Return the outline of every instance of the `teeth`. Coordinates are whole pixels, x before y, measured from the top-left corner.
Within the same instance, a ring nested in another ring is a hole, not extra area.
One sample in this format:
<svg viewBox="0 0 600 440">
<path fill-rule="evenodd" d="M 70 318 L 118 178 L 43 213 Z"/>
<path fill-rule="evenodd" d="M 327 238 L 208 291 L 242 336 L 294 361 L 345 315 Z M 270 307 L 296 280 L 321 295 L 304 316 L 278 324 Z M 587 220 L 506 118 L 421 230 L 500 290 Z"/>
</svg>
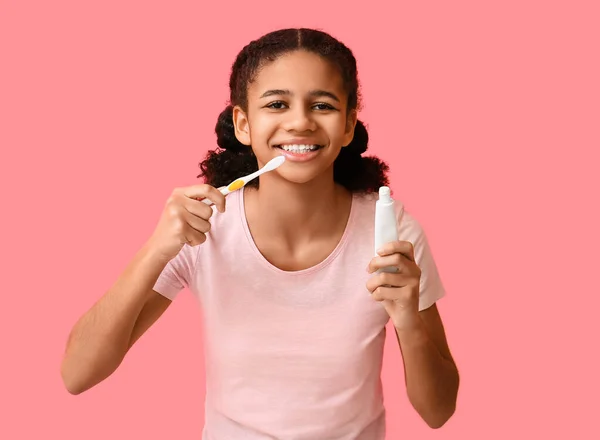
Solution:
<svg viewBox="0 0 600 440">
<path fill-rule="evenodd" d="M 279 147 L 286 151 L 303 153 L 302 152 L 314 151 L 319 147 L 316 145 L 282 145 Z"/>
</svg>

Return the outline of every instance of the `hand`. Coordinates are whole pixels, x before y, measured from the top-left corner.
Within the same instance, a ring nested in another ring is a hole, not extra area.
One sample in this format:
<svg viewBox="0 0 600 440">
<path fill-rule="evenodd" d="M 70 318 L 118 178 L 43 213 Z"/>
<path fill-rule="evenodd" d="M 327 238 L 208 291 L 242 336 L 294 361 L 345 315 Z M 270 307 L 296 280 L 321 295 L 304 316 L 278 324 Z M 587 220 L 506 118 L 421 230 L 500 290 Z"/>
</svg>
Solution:
<svg viewBox="0 0 600 440">
<path fill-rule="evenodd" d="M 392 273 L 388 272 L 381 272 L 370 278 L 366 285 L 375 300 L 382 302 L 397 330 L 413 327 L 419 322 L 419 295 L 421 271 L 415 262 L 413 245 L 406 241 L 394 241 L 386 244 L 376 253 L 380 256 L 372 258 L 366 271 L 373 273 L 385 267 L 393 267 L 398 270 Z"/>
<path fill-rule="evenodd" d="M 204 184 L 175 189 L 167 201 L 157 226 L 148 242 L 148 246 L 157 251 L 160 256 L 169 260 L 175 257 L 185 244 L 196 246 L 205 242 L 207 233 L 211 227 L 209 220 L 213 213 L 212 208 L 199 200 L 206 198 L 212 201 L 220 212 L 225 212 L 225 198 L 222 193 L 212 186 Z"/>
</svg>

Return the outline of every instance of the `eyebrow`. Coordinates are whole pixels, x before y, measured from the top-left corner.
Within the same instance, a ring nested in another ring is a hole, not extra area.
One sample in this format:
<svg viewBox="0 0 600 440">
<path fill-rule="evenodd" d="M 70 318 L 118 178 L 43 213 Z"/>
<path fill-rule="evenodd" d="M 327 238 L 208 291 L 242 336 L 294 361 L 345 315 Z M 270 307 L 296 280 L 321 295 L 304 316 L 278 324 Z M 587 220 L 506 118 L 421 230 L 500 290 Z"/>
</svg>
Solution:
<svg viewBox="0 0 600 440">
<path fill-rule="evenodd" d="M 336 101 L 336 102 L 340 102 L 340 99 L 334 94 L 330 92 L 323 90 L 314 90 L 309 92 L 309 96 L 314 97 L 328 97 Z M 276 89 L 272 90 L 268 90 L 260 96 L 260 99 L 276 95 L 286 95 L 291 96 L 294 94 L 289 90 Z"/>
</svg>

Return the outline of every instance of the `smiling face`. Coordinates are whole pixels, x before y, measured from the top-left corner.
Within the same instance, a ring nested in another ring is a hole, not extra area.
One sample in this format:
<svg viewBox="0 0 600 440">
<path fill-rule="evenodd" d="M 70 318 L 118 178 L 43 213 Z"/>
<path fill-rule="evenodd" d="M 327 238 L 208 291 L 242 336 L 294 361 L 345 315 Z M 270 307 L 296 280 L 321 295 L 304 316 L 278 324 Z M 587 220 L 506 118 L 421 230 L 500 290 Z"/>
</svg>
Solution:
<svg viewBox="0 0 600 440">
<path fill-rule="evenodd" d="M 261 68 L 253 82 L 248 87 L 247 112 L 235 105 L 233 115 L 236 136 L 241 143 L 252 147 L 260 167 L 264 166 L 269 160 L 279 155 L 286 155 L 286 162 L 275 171 L 286 180 L 297 183 L 305 183 L 323 176 L 333 179 L 333 164 L 341 149 L 352 141 L 356 119 L 356 111 L 347 109 L 347 96 L 341 76 L 335 65 L 316 54 L 302 50 L 298 50 L 283 55 Z"/>
</svg>

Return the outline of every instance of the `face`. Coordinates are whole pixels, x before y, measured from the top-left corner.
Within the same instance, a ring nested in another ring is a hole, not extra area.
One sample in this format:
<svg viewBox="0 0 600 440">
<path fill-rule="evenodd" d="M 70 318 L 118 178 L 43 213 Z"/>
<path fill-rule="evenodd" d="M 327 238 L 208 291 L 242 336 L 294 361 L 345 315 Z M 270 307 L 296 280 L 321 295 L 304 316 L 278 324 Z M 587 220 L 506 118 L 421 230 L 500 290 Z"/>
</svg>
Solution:
<svg viewBox="0 0 600 440">
<path fill-rule="evenodd" d="M 347 112 L 347 97 L 341 76 L 334 65 L 317 55 L 306 51 L 297 51 L 284 55 L 263 67 L 248 88 L 248 107 L 246 113 L 239 107 L 234 107 L 233 117 L 236 135 L 239 141 L 253 149 L 260 168 L 277 155 L 286 155 L 286 162 L 275 171 L 286 180 L 297 183 L 305 183 L 320 177 L 333 179 L 333 164 L 341 149 L 352 141 L 356 120 L 356 111 Z"/>
</svg>

